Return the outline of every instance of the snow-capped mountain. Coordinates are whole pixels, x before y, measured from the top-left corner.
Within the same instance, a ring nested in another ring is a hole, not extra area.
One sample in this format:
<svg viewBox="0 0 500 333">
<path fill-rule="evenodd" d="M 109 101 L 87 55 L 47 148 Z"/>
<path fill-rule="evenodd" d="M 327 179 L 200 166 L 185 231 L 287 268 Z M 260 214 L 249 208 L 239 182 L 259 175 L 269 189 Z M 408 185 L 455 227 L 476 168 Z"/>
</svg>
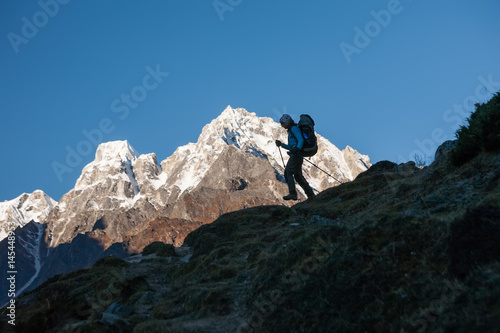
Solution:
<svg viewBox="0 0 500 333">
<path fill-rule="evenodd" d="M 160 168 L 156 160 L 155 154 L 140 155 L 127 141 L 114 141 L 100 144 L 97 149 L 94 161 L 85 166 L 73 189 L 64 195 L 47 218 L 48 232 L 45 237 L 48 244 L 52 247 L 69 242 L 77 235 L 97 229 L 103 229 L 96 222 L 103 224 L 102 217 L 108 217 L 121 218 L 122 213 L 128 212 L 132 209 L 140 210 L 138 219 L 143 220 L 148 218 L 157 210 L 153 203 L 162 204 L 164 200 L 156 200 L 157 188 L 161 185 L 160 176 Z M 123 223 L 109 223 L 111 229 L 114 229 L 112 239 L 108 245 L 121 240 L 121 233 L 128 231 L 128 227 L 121 224 L 129 224 L 130 220 L 135 218 L 131 212 L 132 216 L 122 219 Z"/>
<path fill-rule="evenodd" d="M 55 206 L 57 202 L 51 198 L 41 190 L 37 190 L 29 194 L 25 193 L 12 200 L 0 203 L 0 240 L 4 239 L 8 234 L 9 230 L 9 222 L 11 230 L 13 230 L 18 227 L 22 227 L 32 221 L 39 222 L 43 221 L 50 212 Z"/>
<path fill-rule="evenodd" d="M 132 147 L 128 141 L 117 141 L 99 144 L 94 161 L 85 166 L 80 177 L 79 177 L 73 190 L 77 191 L 81 193 L 91 192 L 99 200 L 93 200 L 92 204 L 99 209 L 113 209 L 117 207 L 131 208 L 138 200 L 155 191 L 162 183 L 159 178 L 161 171 L 156 160 L 156 156 L 154 153 L 141 155 Z"/>
<path fill-rule="evenodd" d="M 284 135 L 279 129 L 279 125 L 269 118 L 259 118 L 254 113 L 250 113 L 243 109 L 232 109 L 229 105 L 221 115 L 204 127 L 196 143 L 190 143 L 177 149 L 173 154 L 161 163 L 162 169 L 166 176 L 166 187 L 177 188 L 180 194 L 187 190 L 193 189 L 201 180 L 222 151 L 227 147 L 231 145 L 247 153 L 269 160 L 273 167 L 279 167 L 275 156 L 268 158 L 274 153 L 279 154 L 274 143 L 274 137 L 278 138 Z"/>
</svg>

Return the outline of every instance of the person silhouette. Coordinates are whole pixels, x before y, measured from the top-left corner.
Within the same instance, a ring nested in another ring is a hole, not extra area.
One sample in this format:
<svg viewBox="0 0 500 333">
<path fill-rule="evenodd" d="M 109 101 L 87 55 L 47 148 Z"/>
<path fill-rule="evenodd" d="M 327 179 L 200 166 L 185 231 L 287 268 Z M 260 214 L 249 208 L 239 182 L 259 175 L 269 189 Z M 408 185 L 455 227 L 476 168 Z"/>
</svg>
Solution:
<svg viewBox="0 0 500 333">
<path fill-rule="evenodd" d="M 286 165 L 284 173 L 286 182 L 289 189 L 289 194 L 283 197 L 284 200 L 298 200 L 298 196 L 296 190 L 295 181 L 300 185 L 306 194 L 309 200 L 312 200 L 315 196 L 314 192 L 304 177 L 302 172 L 303 158 L 300 150 L 303 148 L 304 142 L 301 131 L 290 115 L 284 114 L 280 119 L 280 123 L 283 128 L 287 129 L 288 135 L 288 143 L 284 144 L 279 140 L 274 141 L 278 147 L 282 147 L 287 150 L 290 157 Z"/>
</svg>

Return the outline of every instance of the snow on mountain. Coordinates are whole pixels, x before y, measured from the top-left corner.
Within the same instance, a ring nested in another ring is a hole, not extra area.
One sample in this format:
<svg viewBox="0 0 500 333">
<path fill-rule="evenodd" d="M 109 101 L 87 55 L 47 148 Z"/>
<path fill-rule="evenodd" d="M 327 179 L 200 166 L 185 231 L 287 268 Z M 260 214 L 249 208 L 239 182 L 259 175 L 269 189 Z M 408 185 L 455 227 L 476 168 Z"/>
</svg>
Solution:
<svg viewBox="0 0 500 333">
<path fill-rule="evenodd" d="M 73 191 L 85 191 L 88 189 L 99 189 L 96 194 L 99 196 L 105 196 L 119 202 L 120 206 L 131 208 L 140 197 L 140 193 L 150 193 L 158 188 L 163 183 L 159 176 L 161 172 L 154 153 L 141 155 L 126 141 L 115 141 L 100 144 L 97 149 L 94 160 L 83 168 L 81 175 L 78 179 Z"/>
<path fill-rule="evenodd" d="M 141 155 L 133 148 L 127 140 L 122 141 L 116 141 L 103 143 L 98 146 L 96 153 L 94 163 L 109 163 L 114 164 L 118 160 L 124 161 L 125 160 L 132 160 L 137 158 Z"/>
<path fill-rule="evenodd" d="M 124 180 L 129 180 L 136 181 L 131 178 L 129 169 L 132 162 L 136 160 L 139 156 L 136 150 L 126 141 L 114 141 L 100 144 L 97 149 L 94 161 L 86 165 L 82 171 L 81 175 L 78 179 L 75 186 L 74 190 L 83 190 L 88 187 L 96 185 L 96 183 L 105 180 L 100 175 L 104 174 Z"/>
<path fill-rule="evenodd" d="M 9 223 L 14 223 L 10 225 L 10 227 L 15 229 L 16 227 L 25 225 L 31 221 L 42 222 L 54 207 L 56 206 L 57 202 L 40 190 L 37 190 L 29 194 L 25 193 L 12 200 L 0 203 L 0 241 L 8 235 L 9 229 Z"/>
<path fill-rule="evenodd" d="M 344 159 L 348 165 L 350 169 L 355 171 L 357 175 L 358 174 L 368 169 L 371 165 L 369 157 L 361 154 L 350 146 L 346 146 L 346 147 L 342 152 Z"/>
</svg>

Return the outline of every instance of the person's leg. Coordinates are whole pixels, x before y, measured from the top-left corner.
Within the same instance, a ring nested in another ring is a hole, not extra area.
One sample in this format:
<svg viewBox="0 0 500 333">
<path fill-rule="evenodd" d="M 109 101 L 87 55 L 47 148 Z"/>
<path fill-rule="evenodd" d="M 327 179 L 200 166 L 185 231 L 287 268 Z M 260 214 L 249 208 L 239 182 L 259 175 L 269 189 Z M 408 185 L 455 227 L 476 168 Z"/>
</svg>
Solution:
<svg viewBox="0 0 500 333">
<path fill-rule="evenodd" d="M 314 192 L 303 175 L 302 172 L 295 174 L 295 179 L 300 186 L 302 187 L 308 198 L 312 199 L 315 195 Z"/>
<path fill-rule="evenodd" d="M 295 184 L 294 175 L 297 171 L 298 169 L 299 173 L 301 168 L 302 162 L 302 156 L 301 156 L 297 154 L 292 154 L 285 168 L 285 180 L 288 186 L 289 190 L 289 194 L 293 196 L 297 196 L 296 188 Z"/>
<path fill-rule="evenodd" d="M 303 158 L 300 154 L 300 161 L 297 162 L 297 169 L 294 173 L 295 180 L 296 180 L 298 184 L 302 187 L 308 198 L 313 198 L 315 195 L 312 189 L 305 178 L 304 177 L 302 171 Z"/>
</svg>

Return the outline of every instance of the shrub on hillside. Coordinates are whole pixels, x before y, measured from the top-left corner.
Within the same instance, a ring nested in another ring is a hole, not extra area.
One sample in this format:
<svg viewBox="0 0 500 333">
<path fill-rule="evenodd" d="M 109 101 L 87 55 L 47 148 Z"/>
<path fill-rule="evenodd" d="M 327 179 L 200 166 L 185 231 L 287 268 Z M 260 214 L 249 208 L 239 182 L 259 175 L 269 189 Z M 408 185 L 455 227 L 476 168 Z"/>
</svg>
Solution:
<svg viewBox="0 0 500 333">
<path fill-rule="evenodd" d="M 453 163 L 458 166 L 463 165 L 482 152 L 495 152 L 500 151 L 500 92 L 493 96 L 491 100 L 484 104 L 476 104 L 476 109 L 467 120 L 468 124 L 459 128 L 456 134 L 458 140 L 455 148 L 452 153 L 451 158 Z"/>
<path fill-rule="evenodd" d="M 175 249 L 173 245 L 171 244 L 166 244 L 162 242 L 158 241 L 157 241 L 148 245 L 144 248 L 142 253 L 143 255 L 147 255 L 155 253 L 156 255 L 165 257 L 170 256 L 176 256 Z"/>
<path fill-rule="evenodd" d="M 101 258 L 96 261 L 93 267 L 120 267 L 125 266 L 128 264 L 122 259 L 117 257 L 111 256 L 106 256 Z"/>
</svg>

